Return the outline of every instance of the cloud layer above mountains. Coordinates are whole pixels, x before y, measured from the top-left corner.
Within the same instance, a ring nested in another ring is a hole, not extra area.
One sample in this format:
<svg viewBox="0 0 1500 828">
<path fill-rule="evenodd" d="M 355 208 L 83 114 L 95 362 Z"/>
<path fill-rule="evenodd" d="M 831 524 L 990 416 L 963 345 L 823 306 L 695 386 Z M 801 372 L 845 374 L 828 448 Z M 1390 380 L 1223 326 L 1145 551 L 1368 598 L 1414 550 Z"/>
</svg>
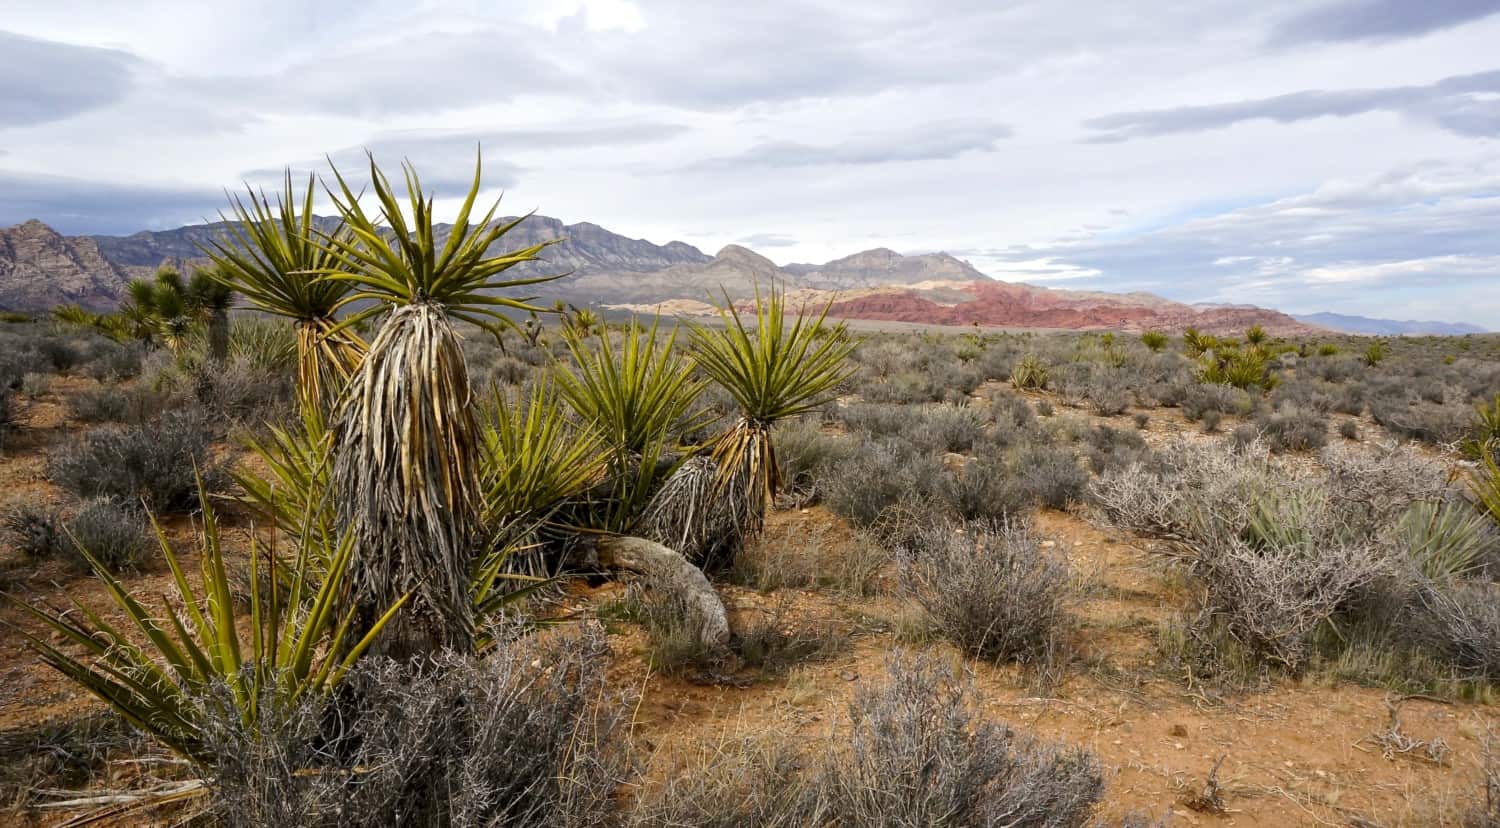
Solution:
<svg viewBox="0 0 1500 828">
<path fill-rule="evenodd" d="M 781 261 L 821 261 L 879 245 L 909 252 L 947 248 L 997 277 L 1109 290 L 1151 290 L 1175 299 L 1468 321 L 1500 329 L 1500 41 L 1498 0 L 1300 0 L 1107 3 L 953 1 L 700 3 L 687 0 L 533 0 L 504 4 L 364 0 L 112 4 L 56 0 L 9 10 L 0 24 L 0 226 L 36 217 L 68 232 L 122 233 L 204 220 L 218 214 L 225 188 L 274 185 L 284 171 L 359 171 L 367 148 L 389 166 L 406 157 L 442 195 L 466 186 L 476 146 L 484 146 L 486 181 L 518 212 L 530 209 L 659 241 L 681 239 L 709 250 L 741 240 Z"/>
</svg>

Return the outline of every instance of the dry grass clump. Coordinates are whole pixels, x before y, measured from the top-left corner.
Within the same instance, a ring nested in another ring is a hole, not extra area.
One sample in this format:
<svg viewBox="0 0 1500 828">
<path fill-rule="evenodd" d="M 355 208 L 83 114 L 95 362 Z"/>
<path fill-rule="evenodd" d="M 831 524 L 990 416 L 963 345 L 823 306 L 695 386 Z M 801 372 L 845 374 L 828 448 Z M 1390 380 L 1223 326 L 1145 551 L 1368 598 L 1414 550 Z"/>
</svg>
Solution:
<svg viewBox="0 0 1500 828">
<path fill-rule="evenodd" d="M 899 828 L 938 825 L 991 826 L 1080 826 L 1086 824 L 1104 789 L 1104 776 L 1096 758 L 1084 751 L 1043 745 L 978 715 L 972 685 L 954 669 L 931 655 L 896 653 L 887 662 L 888 678 L 859 687 L 832 749 L 821 759 L 803 759 L 791 748 L 754 739 L 733 740 L 682 769 L 639 801 L 632 822 L 641 825 L 737 826 L 742 825 L 838 825 L 853 828 Z"/>
<path fill-rule="evenodd" d="M 1020 523 L 939 524 L 926 527 L 900 559 L 902 582 L 941 633 L 970 655 L 991 660 L 1039 664 L 1049 658 L 1068 623 L 1066 608 L 1072 596 L 1069 565 L 1065 557 L 1054 549 L 1045 549 L 1027 526 Z"/>
<path fill-rule="evenodd" d="M 249 733 L 235 720 L 216 721 L 210 735 L 222 757 L 211 781 L 213 819 L 226 826 L 306 825 L 371 826 L 402 824 L 466 826 L 574 826 L 608 824 L 613 820 L 615 790 L 629 775 L 629 759 L 618 737 L 628 706 L 611 696 L 604 682 L 605 645 L 595 633 L 524 635 L 513 629 L 500 631 L 501 643 L 483 660 L 444 652 L 419 665 L 369 658 L 354 671 L 342 697 L 325 705 L 309 701 L 263 718 L 261 728 Z"/>
</svg>

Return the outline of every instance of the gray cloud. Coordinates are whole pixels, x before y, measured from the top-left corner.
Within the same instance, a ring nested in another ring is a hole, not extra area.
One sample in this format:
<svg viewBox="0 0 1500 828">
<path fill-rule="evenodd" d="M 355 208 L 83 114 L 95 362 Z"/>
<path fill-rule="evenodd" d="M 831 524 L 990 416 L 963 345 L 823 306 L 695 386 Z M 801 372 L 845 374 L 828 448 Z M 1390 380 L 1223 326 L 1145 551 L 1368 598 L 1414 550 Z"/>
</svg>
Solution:
<svg viewBox="0 0 1500 828">
<path fill-rule="evenodd" d="M 708 159 L 690 164 L 689 169 L 710 170 L 766 167 L 773 168 L 789 168 L 826 165 L 869 165 L 886 163 L 951 159 L 968 152 L 993 151 L 997 143 L 1013 134 L 1013 130 L 1004 124 L 949 122 L 926 124 L 916 128 L 861 135 L 834 144 L 814 145 L 791 141 L 772 141 L 759 143 L 736 155 Z"/>
<path fill-rule="evenodd" d="M 0 128 L 34 125 L 62 119 L 116 102 L 125 96 L 131 87 L 134 73 L 142 62 L 128 53 L 116 50 L 79 46 L 27 37 L 0 30 Z"/>
<path fill-rule="evenodd" d="M 0 170 L 0 226 L 10 226 L 36 217 L 63 233 L 129 234 L 145 229 L 161 229 L 199 222 L 216 215 L 223 202 L 222 193 L 209 189 L 134 185 Z"/>
<path fill-rule="evenodd" d="M 1114 143 L 1142 137 L 1207 131 L 1261 118 L 1287 124 L 1322 117 L 1347 117 L 1378 111 L 1388 111 L 1431 123 L 1457 134 L 1476 137 L 1500 136 L 1500 69 L 1482 73 L 1450 77 L 1429 85 L 1347 90 L 1309 90 L 1267 98 L 1215 104 L 1116 113 L 1086 120 L 1084 126 L 1102 132 L 1087 139 L 1090 143 Z"/>
<path fill-rule="evenodd" d="M 342 148 L 329 153 L 329 157 L 346 177 L 367 167 L 366 149 L 386 168 L 392 168 L 403 158 L 412 162 L 425 183 L 453 194 L 453 190 L 466 190 L 472 180 L 476 147 L 484 152 L 484 181 L 488 186 L 515 187 L 524 168 L 501 158 L 505 154 L 599 147 L 638 145 L 669 140 L 687 131 L 683 125 L 662 122 L 634 121 L 597 123 L 588 125 L 485 130 L 451 129 L 419 129 L 381 132 L 372 136 L 363 146 Z M 303 160 L 290 164 L 296 177 L 304 177 L 310 172 L 328 172 L 327 160 Z M 245 172 L 242 177 L 254 183 L 280 179 L 284 168 L 261 168 Z"/>
<path fill-rule="evenodd" d="M 1354 41 L 1418 36 L 1483 18 L 1500 11 L 1500 4 L 1493 0 L 1338 0 L 1338 1 L 1288 19 L 1273 29 L 1268 41 L 1274 44 L 1291 44 L 1322 41 Z"/>
<path fill-rule="evenodd" d="M 738 239 L 736 243 L 753 248 L 773 248 L 794 246 L 799 243 L 797 238 L 785 234 L 771 233 L 761 233 L 746 236 Z"/>
</svg>

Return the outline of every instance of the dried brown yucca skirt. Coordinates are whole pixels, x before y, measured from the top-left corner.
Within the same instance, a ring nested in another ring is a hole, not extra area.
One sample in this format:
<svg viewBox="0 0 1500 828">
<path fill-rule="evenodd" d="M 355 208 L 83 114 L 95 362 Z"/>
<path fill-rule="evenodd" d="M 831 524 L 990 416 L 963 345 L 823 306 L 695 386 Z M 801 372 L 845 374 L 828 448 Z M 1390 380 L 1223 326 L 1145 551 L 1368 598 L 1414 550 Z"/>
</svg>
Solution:
<svg viewBox="0 0 1500 828">
<path fill-rule="evenodd" d="M 377 335 L 352 383 L 337 420 L 333 485 L 340 528 L 353 532 L 355 547 L 350 597 L 358 628 L 367 628 L 398 598 L 412 592 L 412 599 L 387 628 L 374 650 L 393 657 L 410 657 L 443 648 L 466 650 L 472 648 L 474 623 L 469 587 L 477 513 L 478 440 L 471 396 L 460 341 L 440 304 L 419 303 L 395 309 Z"/>
<path fill-rule="evenodd" d="M 642 518 L 644 536 L 675 549 L 707 570 L 729 564 L 746 537 L 759 533 L 764 524 L 766 510 L 776 487 L 777 472 L 775 456 L 768 429 L 743 420 L 716 439 L 712 457 L 699 456 L 687 459 L 653 496 Z"/>
</svg>

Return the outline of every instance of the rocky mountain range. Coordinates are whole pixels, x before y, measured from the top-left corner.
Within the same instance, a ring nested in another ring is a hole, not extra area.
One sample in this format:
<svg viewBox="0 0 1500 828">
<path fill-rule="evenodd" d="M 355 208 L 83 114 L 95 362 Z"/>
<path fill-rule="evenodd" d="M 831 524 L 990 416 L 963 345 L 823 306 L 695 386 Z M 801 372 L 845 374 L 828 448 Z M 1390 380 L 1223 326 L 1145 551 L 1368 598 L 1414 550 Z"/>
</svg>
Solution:
<svg viewBox="0 0 1500 828">
<path fill-rule="evenodd" d="M 687 315 L 712 313 L 711 303 L 726 294 L 736 302 L 773 283 L 792 291 L 793 301 L 833 304 L 832 315 L 844 318 L 933 325 L 1133 330 L 1198 328 L 1210 332 L 1237 332 L 1257 323 L 1275 335 L 1306 334 L 1337 326 L 1312 319 L 1300 320 L 1276 311 L 1244 306 L 1191 306 L 1152 295 L 1059 290 L 991 279 L 968 263 L 945 253 L 903 255 L 881 247 L 820 264 L 778 264 L 745 247 L 730 244 L 712 257 L 681 241 L 663 244 L 625 237 L 591 223 L 566 224 L 552 217 L 530 216 L 505 238 L 507 248 L 561 238 L 565 241 L 547 248 L 544 261 L 524 265 L 511 272 L 519 276 L 567 274 L 556 282 L 537 288 L 540 295 L 617 311 L 650 311 Z M 199 247 L 225 232 L 222 224 L 206 224 L 121 236 L 63 236 L 37 220 L 0 230 L 0 309 L 37 311 L 65 302 L 103 310 L 117 305 L 130 278 L 149 275 L 164 263 L 184 268 L 204 261 Z"/>
<path fill-rule="evenodd" d="M 1450 336 L 1486 333 L 1485 329 L 1472 324 L 1431 321 L 1395 320 L 1357 316 L 1328 312 L 1296 316 L 1299 321 L 1337 331 L 1354 334 L 1395 336 L 1406 335 L 1421 335 Z"/>
</svg>

